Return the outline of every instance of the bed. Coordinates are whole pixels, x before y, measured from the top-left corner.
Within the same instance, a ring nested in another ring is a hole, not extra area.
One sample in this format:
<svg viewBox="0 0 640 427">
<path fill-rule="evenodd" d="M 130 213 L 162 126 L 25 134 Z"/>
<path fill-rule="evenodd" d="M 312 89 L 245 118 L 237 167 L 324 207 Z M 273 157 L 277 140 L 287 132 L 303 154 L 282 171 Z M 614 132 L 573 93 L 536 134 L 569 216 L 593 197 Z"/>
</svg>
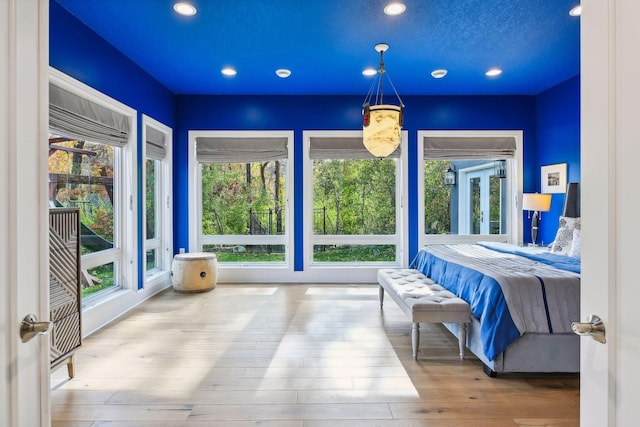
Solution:
<svg viewBox="0 0 640 427">
<path fill-rule="evenodd" d="M 578 256 L 568 256 L 567 242 L 565 238 L 560 249 L 547 252 L 534 251 L 505 243 L 481 242 L 475 244 L 431 245 L 421 249 L 410 265 L 469 303 L 472 311 L 472 319 L 467 332 L 467 347 L 482 361 L 486 375 L 494 376 L 500 373 L 520 372 L 529 373 L 558 372 L 579 372 L 580 340 L 571 330 L 571 322 L 580 319 L 580 261 Z M 575 219 L 579 219 L 579 201 L 577 183 L 569 183 L 561 223 L 565 220 L 572 223 L 574 230 L 559 228 L 556 238 L 571 231 L 575 232 Z M 446 323 L 446 327 L 457 336 L 459 325 Z"/>
</svg>

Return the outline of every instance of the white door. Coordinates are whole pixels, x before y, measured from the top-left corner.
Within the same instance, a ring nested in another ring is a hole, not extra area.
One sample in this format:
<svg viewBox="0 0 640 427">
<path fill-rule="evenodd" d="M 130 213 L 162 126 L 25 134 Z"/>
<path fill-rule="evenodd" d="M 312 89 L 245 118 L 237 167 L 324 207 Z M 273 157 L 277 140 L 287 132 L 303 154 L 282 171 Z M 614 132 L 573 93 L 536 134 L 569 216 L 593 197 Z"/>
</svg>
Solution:
<svg viewBox="0 0 640 427">
<path fill-rule="evenodd" d="M 468 228 L 465 230 L 467 234 L 489 234 L 489 187 L 488 183 L 489 177 L 487 171 L 477 171 L 466 174 L 467 182 L 466 196 L 467 210 L 467 224 Z"/>
<path fill-rule="evenodd" d="M 637 165 L 640 158 L 638 131 L 640 88 L 640 57 L 638 53 L 640 3 L 636 0 L 582 0 L 581 37 L 581 136 L 582 232 L 582 294 L 581 315 L 583 322 L 589 314 L 596 314 L 605 321 L 607 344 L 600 344 L 587 337 L 581 338 L 581 425 L 588 427 L 637 426 L 637 391 L 640 387 L 640 375 L 637 368 L 640 346 L 640 326 L 636 309 L 640 301 L 640 281 L 636 265 L 640 232 L 639 219 L 640 205 Z"/>
<path fill-rule="evenodd" d="M 46 143 L 48 119 L 48 0 L 0 0 L 0 125 L 0 340 L 0 365 L 3 369 L 3 383 L 0 387 L 0 425 L 25 427 L 49 425 L 49 343 L 47 335 L 40 335 L 25 344 L 19 337 L 19 324 L 27 314 L 34 314 L 41 320 L 48 318 L 48 229 L 46 195 Z"/>
<path fill-rule="evenodd" d="M 481 235 L 500 234 L 500 211 L 501 188 L 499 178 L 495 177 L 495 172 L 492 162 L 490 167 L 466 172 L 461 170 L 460 177 L 465 180 L 461 187 L 461 192 L 459 200 L 460 207 L 459 228 L 462 234 Z M 497 203 L 497 209 L 491 210 L 491 205 Z"/>
</svg>

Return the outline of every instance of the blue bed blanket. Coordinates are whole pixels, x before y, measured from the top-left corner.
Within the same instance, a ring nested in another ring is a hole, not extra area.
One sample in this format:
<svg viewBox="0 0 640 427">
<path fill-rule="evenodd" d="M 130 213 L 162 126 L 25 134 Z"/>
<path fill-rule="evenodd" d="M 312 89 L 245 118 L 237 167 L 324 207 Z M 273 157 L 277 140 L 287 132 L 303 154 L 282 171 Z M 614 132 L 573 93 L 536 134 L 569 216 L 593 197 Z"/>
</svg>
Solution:
<svg viewBox="0 0 640 427">
<path fill-rule="evenodd" d="M 489 360 L 493 360 L 521 335 L 528 332 L 543 333 L 569 333 L 571 322 L 579 319 L 579 274 L 558 268 L 515 253 L 493 250 L 486 246 L 475 244 L 432 245 L 420 250 L 410 266 L 422 272 L 469 303 L 473 315 L 480 320 L 480 330 L 484 353 Z"/>
</svg>

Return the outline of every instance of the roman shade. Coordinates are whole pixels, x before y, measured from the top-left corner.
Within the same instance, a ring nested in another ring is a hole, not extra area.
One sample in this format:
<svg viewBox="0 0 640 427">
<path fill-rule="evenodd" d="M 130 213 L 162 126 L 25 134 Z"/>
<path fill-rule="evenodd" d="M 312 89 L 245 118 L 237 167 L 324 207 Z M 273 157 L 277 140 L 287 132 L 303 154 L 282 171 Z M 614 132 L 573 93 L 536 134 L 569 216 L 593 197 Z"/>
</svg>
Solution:
<svg viewBox="0 0 640 427">
<path fill-rule="evenodd" d="M 201 163 L 247 163 L 268 161 L 286 159 L 288 156 L 288 147 L 287 149 L 288 138 L 282 137 L 196 137 L 196 153 L 197 161 Z"/>
<path fill-rule="evenodd" d="M 362 137 L 312 137 L 310 140 L 310 159 L 372 159 L 377 158 L 368 151 L 363 144 Z M 398 148 L 390 155 L 386 158 L 399 158 L 401 151 L 399 145 Z"/>
<path fill-rule="evenodd" d="M 129 121 L 128 117 L 80 96 L 59 87 L 50 82 L 49 87 L 49 128 L 53 131 L 62 135 L 80 140 L 86 140 L 121 147 L 127 144 L 129 133 Z"/>
<path fill-rule="evenodd" d="M 158 130 L 154 128 L 147 126 L 146 129 L 146 157 L 155 160 L 163 160 L 166 154 L 165 134 Z"/>
<path fill-rule="evenodd" d="M 508 159 L 514 156 L 516 149 L 515 137 L 424 137 L 424 159 Z"/>
</svg>

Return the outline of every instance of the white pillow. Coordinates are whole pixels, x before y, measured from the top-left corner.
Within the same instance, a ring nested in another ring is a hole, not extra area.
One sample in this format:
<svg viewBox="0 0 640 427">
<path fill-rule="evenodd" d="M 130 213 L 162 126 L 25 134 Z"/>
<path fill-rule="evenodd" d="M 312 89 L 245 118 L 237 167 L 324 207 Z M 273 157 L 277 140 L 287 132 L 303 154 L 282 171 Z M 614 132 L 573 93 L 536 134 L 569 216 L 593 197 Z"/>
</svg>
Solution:
<svg viewBox="0 0 640 427">
<path fill-rule="evenodd" d="M 581 229 L 576 227 L 573 231 L 573 236 L 570 249 L 568 255 L 568 256 L 573 257 L 578 257 L 578 259 L 581 255 L 580 249 L 581 241 Z"/>
<path fill-rule="evenodd" d="M 561 216 L 559 219 L 559 225 L 551 251 L 553 253 L 568 255 L 571 248 L 571 244 L 573 239 L 573 230 L 580 227 L 580 218 L 574 218 Z"/>
</svg>

